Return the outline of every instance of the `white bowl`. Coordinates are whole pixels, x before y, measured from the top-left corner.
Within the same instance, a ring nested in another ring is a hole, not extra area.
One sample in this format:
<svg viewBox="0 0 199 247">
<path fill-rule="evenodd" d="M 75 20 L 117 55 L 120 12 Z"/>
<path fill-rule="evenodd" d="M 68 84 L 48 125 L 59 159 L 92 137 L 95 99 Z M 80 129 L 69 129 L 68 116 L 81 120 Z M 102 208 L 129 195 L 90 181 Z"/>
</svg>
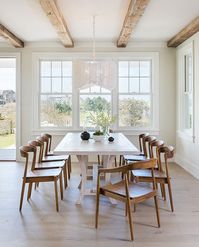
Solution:
<svg viewBox="0 0 199 247">
<path fill-rule="evenodd" d="M 104 135 L 93 135 L 93 139 L 97 142 L 102 141 L 104 139 Z"/>
</svg>

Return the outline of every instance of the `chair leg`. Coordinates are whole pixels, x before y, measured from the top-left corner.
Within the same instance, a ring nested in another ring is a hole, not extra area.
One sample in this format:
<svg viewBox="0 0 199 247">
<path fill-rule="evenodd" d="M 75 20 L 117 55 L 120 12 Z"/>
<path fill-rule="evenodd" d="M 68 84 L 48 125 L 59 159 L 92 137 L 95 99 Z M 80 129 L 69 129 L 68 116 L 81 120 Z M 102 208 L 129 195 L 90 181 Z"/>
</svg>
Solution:
<svg viewBox="0 0 199 247">
<path fill-rule="evenodd" d="M 162 197 L 163 197 L 164 201 L 166 201 L 166 194 L 165 189 L 165 185 L 161 183 L 160 185 Z"/>
<path fill-rule="evenodd" d="M 67 170 L 66 165 L 68 164 L 65 163 L 63 170 L 64 184 L 65 189 L 66 189 L 68 185 L 67 176 Z"/>
<path fill-rule="evenodd" d="M 158 205 L 157 196 L 154 196 L 154 199 L 156 211 L 156 215 L 157 219 L 158 227 L 160 227 L 160 219 Z"/>
<path fill-rule="evenodd" d="M 31 196 L 32 188 L 32 183 L 29 183 L 28 192 L 27 196 L 27 200 L 29 200 Z"/>
<path fill-rule="evenodd" d="M 56 179 L 55 177 L 54 182 L 55 195 L 56 207 L 57 213 L 59 211 L 58 198 L 57 184 L 57 177 Z"/>
<path fill-rule="evenodd" d="M 129 222 L 130 230 L 131 240 L 134 240 L 133 227 L 132 217 L 131 208 L 131 203 L 130 199 L 127 199 L 126 205 L 127 203 L 127 209 Z"/>
<path fill-rule="evenodd" d="M 68 162 L 68 164 L 69 168 L 71 174 L 72 171 L 71 160 L 71 156 L 69 155 Z"/>
<path fill-rule="evenodd" d="M 95 227 L 97 230 L 98 224 L 99 210 L 99 199 L 100 195 L 98 191 L 97 190 L 96 197 L 96 207 L 95 222 Z"/>
<path fill-rule="evenodd" d="M 70 181 L 70 163 L 69 165 L 70 161 L 69 159 L 67 162 L 66 160 L 66 165 L 68 169 L 67 168 L 68 172 L 67 170 L 68 174 L 68 178 Z"/>
<path fill-rule="evenodd" d="M 122 155 L 120 155 L 119 160 L 119 166 L 123 165 L 122 164 Z"/>
<path fill-rule="evenodd" d="M 25 188 L 25 181 L 23 181 L 21 193 L 20 204 L 19 211 L 23 210 L 22 209 L 23 200 Z"/>
<path fill-rule="evenodd" d="M 100 155 L 97 155 L 98 161 L 98 165 L 100 165 Z"/>
<path fill-rule="evenodd" d="M 61 174 L 59 179 L 60 181 L 60 188 L 61 200 L 63 200 L 63 185 L 62 178 L 62 174 Z"/>
<path fill-rule="evenodd" d="M 171 210 L 173 213 L 174 209 L 173 202 L 172 193 L 171 184 L 169 179 L 168 183 L 168 187 L 170 200 Z"/>
<path fill-rule="evenodd" d="M 115 157 L 114 161 L 115 159 L 115 167 L 117 167 L 117 158 Z"/>
</svg>

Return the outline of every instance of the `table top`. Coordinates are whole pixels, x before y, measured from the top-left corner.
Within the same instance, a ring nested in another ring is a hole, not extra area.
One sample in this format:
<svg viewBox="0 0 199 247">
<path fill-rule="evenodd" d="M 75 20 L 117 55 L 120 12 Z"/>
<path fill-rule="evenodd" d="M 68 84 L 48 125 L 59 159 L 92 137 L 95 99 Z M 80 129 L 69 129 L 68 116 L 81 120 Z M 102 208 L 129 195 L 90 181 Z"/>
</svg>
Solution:
<svg viewBox="0 0 199 247">
<path fill-rule="evenodd" d="M 117 155 L 134 154 L 138 154 L 139 152 L 135 145 L 128 140 L 122 133 L 114 133 L 110 135 L 114 137 L 114 142 L 108 142 L 107 138 L 99 142 L 94 141 L 93 139 L 89 139 L 88 141 L 83 141 L 80 137 L 80 133 L 69 133 L 65 135 L 65 136 L 57 146 L 54 151 L 54 154 L 61 155 L 61 154 L 86 155 L 92 154 L 107 155 Z"/>
</svg>

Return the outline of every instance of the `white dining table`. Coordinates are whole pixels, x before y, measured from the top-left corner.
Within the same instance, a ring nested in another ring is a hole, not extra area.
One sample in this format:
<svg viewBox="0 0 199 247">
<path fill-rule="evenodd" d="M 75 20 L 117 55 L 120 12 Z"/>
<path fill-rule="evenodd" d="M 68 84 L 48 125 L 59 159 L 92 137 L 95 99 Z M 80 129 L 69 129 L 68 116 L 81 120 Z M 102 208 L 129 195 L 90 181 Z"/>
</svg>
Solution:
<svg viewBox="0 0 199 247">
<path fill-rule="evenodd" d="M 101 141 L 94 141 L 91 137 L 89 140 L 85 141 L 80 138 L 81 133 L 74 132 L 72 133 L 67 133 L 65 136 L 57 146 L 54 151 L 54 155 L 61 155 L 65 154 L 72 155 L 76 155 L 78 159 L 81 168 L 82 180 L 79 199 L 76 203 L 80 205 L 85 195 L 92 195 L 94 194 L 92 190 L 86 188 L 87 180 L 87 173 L 88 159 L 89 155 L 103 155 L 103 163 L 108 169 L 114 166 L 115 155 L 121 155 L 138 154 L 139 152 L 135 145 L 127 139 L 124 134 L 120 133 L 112 133 L 111 136 L 114 137 L 114 142 L 109 142 L 107 138 Z M 108 175 L 105 179 L 106 183 L 110 183 L 110 176 Z"/>
</svg>

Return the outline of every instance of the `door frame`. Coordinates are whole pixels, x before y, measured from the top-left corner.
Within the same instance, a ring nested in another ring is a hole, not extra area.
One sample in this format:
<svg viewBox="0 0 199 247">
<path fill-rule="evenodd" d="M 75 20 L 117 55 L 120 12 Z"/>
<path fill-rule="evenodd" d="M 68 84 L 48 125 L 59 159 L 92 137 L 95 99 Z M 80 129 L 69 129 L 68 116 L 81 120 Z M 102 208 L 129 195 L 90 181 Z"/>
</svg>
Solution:
<svg viewBox="0 0 199 247">
<path fill-rule="evenodd" d="M 19 161 L 20 159 L 19 148 L 21 145 L 21 53 L 19 52 L 0 52 L 0 58 L 16 58 L 16 138 L 16 161 Z"/>
</svg>

